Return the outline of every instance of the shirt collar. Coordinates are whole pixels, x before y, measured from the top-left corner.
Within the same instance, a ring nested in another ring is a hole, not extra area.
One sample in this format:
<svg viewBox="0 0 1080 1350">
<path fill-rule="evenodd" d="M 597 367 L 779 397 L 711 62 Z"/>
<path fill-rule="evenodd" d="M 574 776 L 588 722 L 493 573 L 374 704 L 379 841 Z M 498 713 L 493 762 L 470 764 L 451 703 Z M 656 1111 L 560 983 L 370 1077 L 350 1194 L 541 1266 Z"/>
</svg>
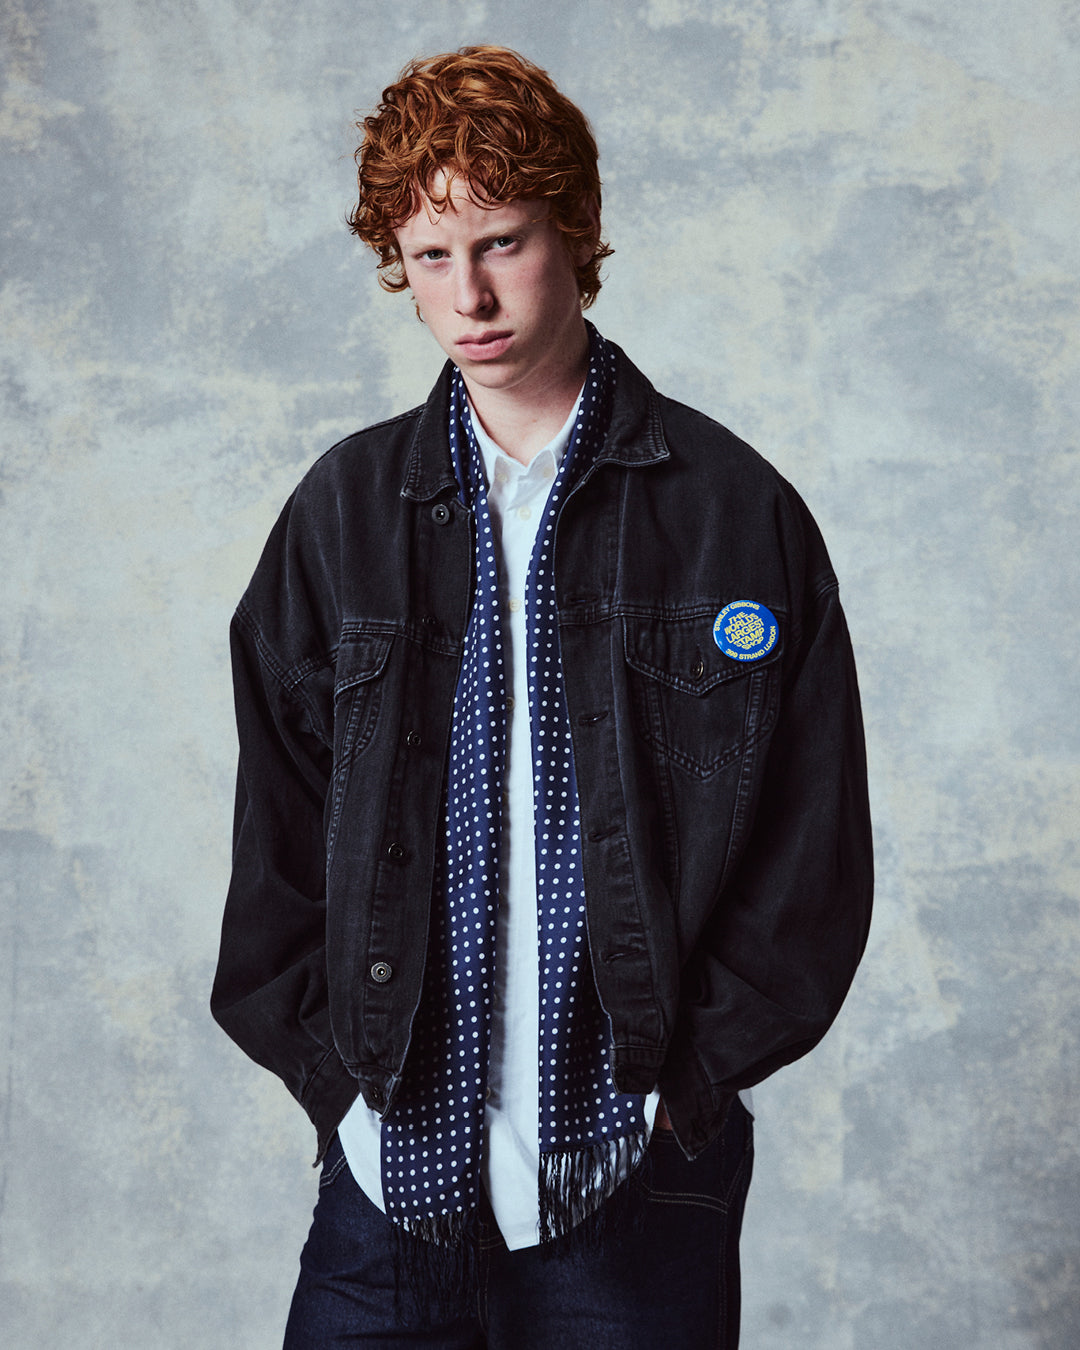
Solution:
<svg viewBox="0 0 1080 1350">
<path fill-rule="evenodd" d="M 596 464 L 610 463 L 632 468 L 653 466 L 668 461 L 672 455 L 665 438 L 660 397 L 650 382 L 626 356 L 619 346 L 608 340 L 616 358 L 616 378 L 611 423 Z M 458 487 L 448 442 L 449 388 L 454 366 L 447 360 L 425 404 L 407 414 L 378 425 L 378 430 L 392 437 L 390 429 L 399 426 L 403 429 L 405 458 L 401 495 L 410 501 L 427 502 Z M 664 402 L 669 418 L 678 414 L 677 406 L 668 401 Z"/>
<path fill-rule="evenodd" d="M 560 431 L 525 465 L 509 456 L 486 432 L 469 403 L 468 411 L 481 453 L 490 496 L 495 493 L 506 498 L 506 505 L 513 506 L 516 500 L 531 495 L 541 486 L 550 487 L 566 453 L 580 406 L 583 387 Z"/>
</svg>

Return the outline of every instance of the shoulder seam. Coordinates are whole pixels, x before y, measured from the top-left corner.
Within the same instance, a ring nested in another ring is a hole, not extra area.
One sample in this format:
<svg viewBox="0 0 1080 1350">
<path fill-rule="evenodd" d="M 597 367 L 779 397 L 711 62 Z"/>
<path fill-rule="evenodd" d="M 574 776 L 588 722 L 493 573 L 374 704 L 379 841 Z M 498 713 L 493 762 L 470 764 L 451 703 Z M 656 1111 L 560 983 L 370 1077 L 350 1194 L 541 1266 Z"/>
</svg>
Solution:
<svg viewBox="0 0 1080 1350">
<path fill-rule="evenodd" d="M 320 454 L 312 463 L 310 468 L 314 468 L 321 460 L 349 442 L 357 440 L 377 431 L 415 417 L 422 412 L 424 405 L 421 404 L 396 415 L 359 429 L 344 436 Z"/>
<path fill-rule="evenodd" d="M 292 672 L 283 668 L 265 639 L 251 610 L 243 597 L 237 606 L 234 617 L 249 633 L 255 645 L 259 661 L 280 687 L 283 694 L 303 709 L 311 721 L 313 727 L 318 725 L 318 720 L 303 690 L 303 675 L 292 677 Z"/>
<path fill-rule="evenodd" d="M 234 619 L 246 629 L 253 641 L 260 661 L 281 686 L 285 692 L 289 692 L 289 686 L 283 669 L 263 636 L 256 620 L 246 602 L 246 598 L 241 598 L 235 610 Z"/>
</svg>

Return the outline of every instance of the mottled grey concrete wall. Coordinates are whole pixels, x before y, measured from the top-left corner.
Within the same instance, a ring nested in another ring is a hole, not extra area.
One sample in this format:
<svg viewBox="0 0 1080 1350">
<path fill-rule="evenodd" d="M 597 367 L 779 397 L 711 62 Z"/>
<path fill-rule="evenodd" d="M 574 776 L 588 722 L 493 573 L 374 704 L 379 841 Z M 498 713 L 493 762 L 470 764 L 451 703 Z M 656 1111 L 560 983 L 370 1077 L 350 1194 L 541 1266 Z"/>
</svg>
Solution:
<svg viewBox="0 0 1080 1350">
<path fill-rule="evenodd" d="M 764 451 L 799 485 L 831 541 L 861 665 L 876 811 L 881 897 L 867 961 L 837 1028 L 816 1053 L 759 1090 L 759 1164 L 744 1237 L 748 1350 L 1064 1350 L 1079 1343 L 1078 1049 L 1076 428 L 1080 382 L 1080 13 L 1076 1 L 657 0 L 619 5 L 529 1 L 0 0 L 3 51 L 2 516 L 2 771 L 0 1337 L 6 1347 L 264 1349 L 277 1344 L 314 1193 L 309 1127 L 277 1082 L 242 1058 L 209 1021 L 206 1006 L 227 869 L 234 747 L 225 646 L 226 622 L 279 506 L 307 463 L 341 434 L 420 399 L 440 362 L 405 298 L 384 296 L 340 219 L 351 201 L 350 123 L 410 55 L 483 39 L 511 43 L 546 65 L 592 117 L 603 149 L 607 228 L 617 250 L 595 318 L 665 389 L 710 411 Z"/>
</svg>

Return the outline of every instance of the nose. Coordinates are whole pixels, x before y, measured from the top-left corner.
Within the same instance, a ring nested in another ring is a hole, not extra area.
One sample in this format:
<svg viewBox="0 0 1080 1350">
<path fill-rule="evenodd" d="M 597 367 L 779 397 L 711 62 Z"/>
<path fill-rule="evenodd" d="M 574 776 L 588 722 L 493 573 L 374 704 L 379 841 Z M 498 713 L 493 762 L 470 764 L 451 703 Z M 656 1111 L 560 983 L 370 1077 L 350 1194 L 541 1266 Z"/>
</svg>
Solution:
<svg viewBox="0 0 1080 1350">
<path fill-rule="evenodd" d="M 461 263 L 455 270 L 454 287 L 454 305 L 457 312 L 464 316 L 479 316 L 489 313 L 494 305 L 494 295 L 483 266 L 470 260 Z"/>
</svg>

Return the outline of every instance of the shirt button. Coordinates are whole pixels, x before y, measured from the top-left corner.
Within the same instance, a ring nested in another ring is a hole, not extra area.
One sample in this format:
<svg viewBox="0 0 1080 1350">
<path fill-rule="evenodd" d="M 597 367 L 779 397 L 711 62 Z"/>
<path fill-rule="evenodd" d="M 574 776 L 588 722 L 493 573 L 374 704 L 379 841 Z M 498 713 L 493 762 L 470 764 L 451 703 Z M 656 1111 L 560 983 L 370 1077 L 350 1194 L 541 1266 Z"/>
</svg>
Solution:
<svg viewBox="0 0 1080 1350">
<path fill-rule="evenodd" d="M 379 983 L 385 983 L 390 979 L 393 973 L 392 968 L 387 962 L 379 961 L 373 964 L 370 972 L 373 980 Z"/>
<path fill-rule="evenodd" d="M 511 612 L 516 613 L 520 611 L 522 607 L 522 603 L 520 599 L 515 597 L 510 599 L 509 604 L 509 608 Z"/>
<path fill-rule="evenodd" d="M 517 516 L 522 520 L 528 520 L 531 516 L 531 508 L 524 506 L 517 509 Z"/>
<path fill-rule="evenodd" d="M 515 699 L 513 695 L 509 695 L 507 698 L 506 703 L 507 708 L 509 711 L 513 711 L 515 707 Z"/>
</svg>

